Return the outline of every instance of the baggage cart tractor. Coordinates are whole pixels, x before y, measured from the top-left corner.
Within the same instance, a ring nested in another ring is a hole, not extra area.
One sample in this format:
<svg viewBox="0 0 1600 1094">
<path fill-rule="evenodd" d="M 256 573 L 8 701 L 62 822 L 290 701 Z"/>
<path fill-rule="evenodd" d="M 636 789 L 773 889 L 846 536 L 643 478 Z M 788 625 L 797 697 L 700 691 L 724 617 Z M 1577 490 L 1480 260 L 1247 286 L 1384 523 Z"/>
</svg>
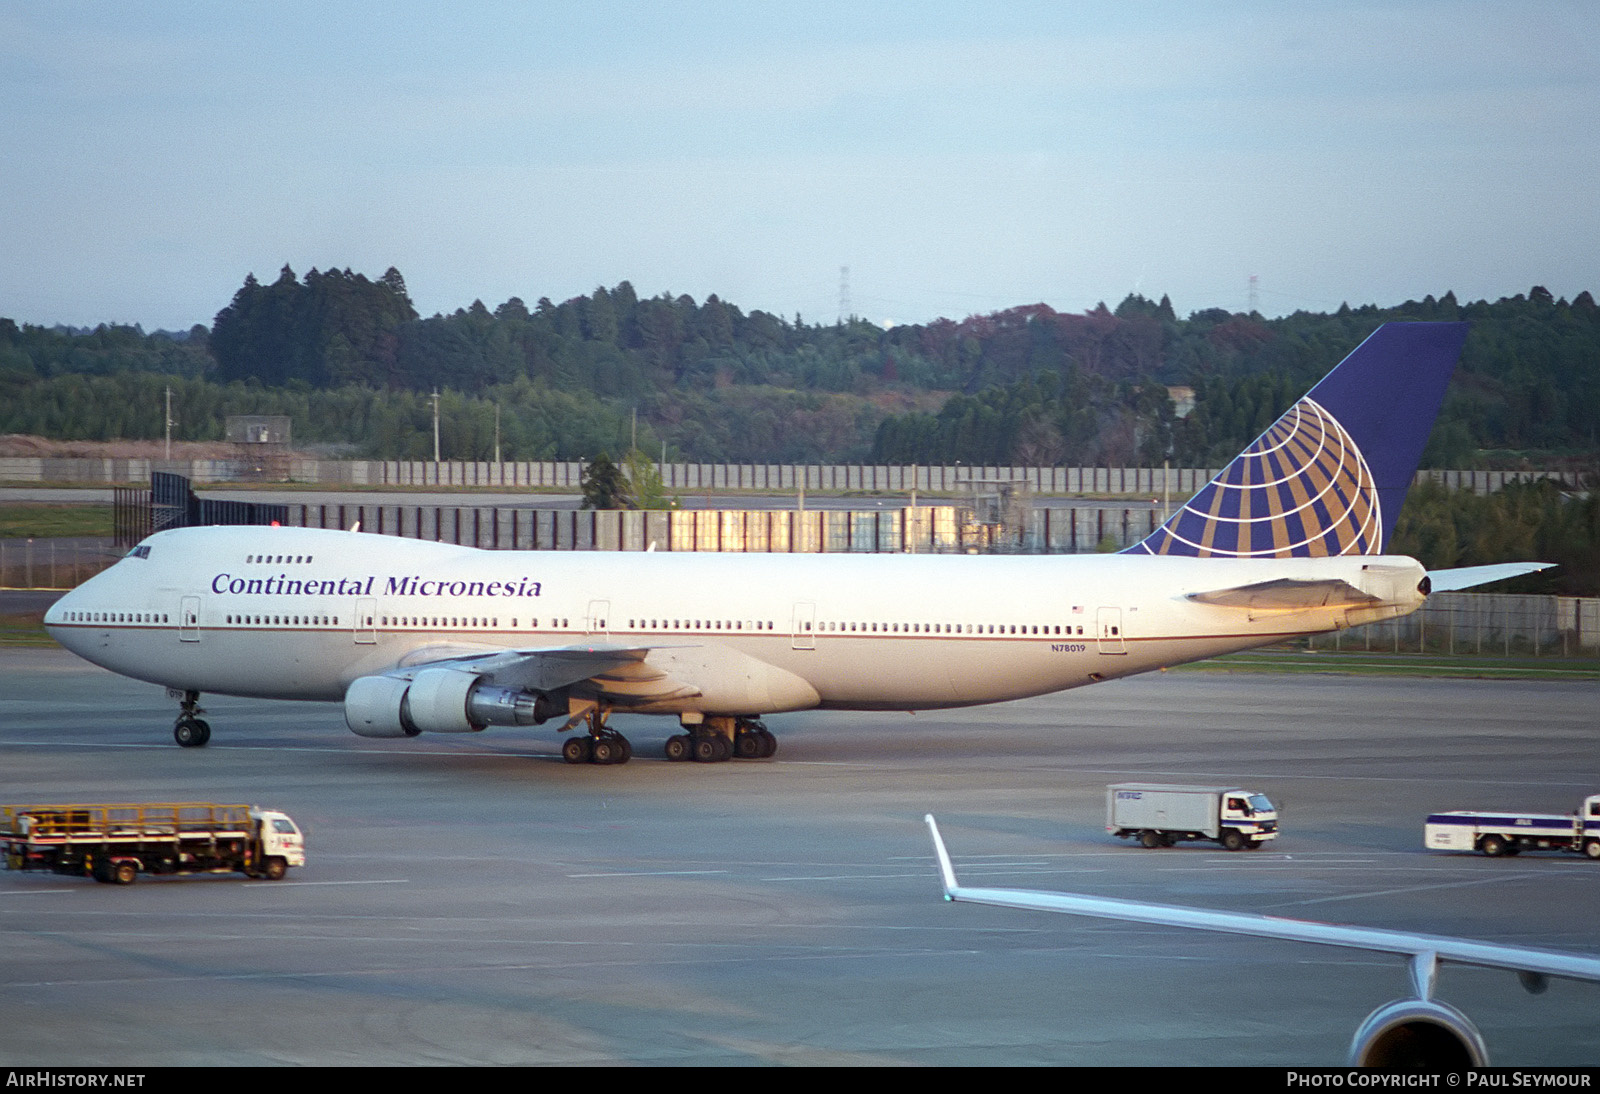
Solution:
<svg viewBox="0 0 1600 1094">
<path fill-rule="evenodd" d="M 1579 810 L 1570 814 L 1546 814 L 1463 810 L 1429 815 L 1425 823 L 1425 847 L 1434 850 L 1477 851 L 1492 857 L 1516 854 L 1524 850 L 1558 850 L 1582 854 L 1591 859 L 1600 860 L 1600 795 L 1591 795 L 1584 800 Z"/>
<path fill-rule="evenodd" d="M 67 875 L 86 875 L 105 883 L 130 884 L 141 874 L 242 873 L 252 878 L 282 879 L 289 868 L 305 865 L 303 834 L 287 814 L 246 805 L 187 802 L 183 803 L 92 803 L 6 806 L 0 812 L 0 848 L 7 870 L 38 870 Z"/>
</svg>

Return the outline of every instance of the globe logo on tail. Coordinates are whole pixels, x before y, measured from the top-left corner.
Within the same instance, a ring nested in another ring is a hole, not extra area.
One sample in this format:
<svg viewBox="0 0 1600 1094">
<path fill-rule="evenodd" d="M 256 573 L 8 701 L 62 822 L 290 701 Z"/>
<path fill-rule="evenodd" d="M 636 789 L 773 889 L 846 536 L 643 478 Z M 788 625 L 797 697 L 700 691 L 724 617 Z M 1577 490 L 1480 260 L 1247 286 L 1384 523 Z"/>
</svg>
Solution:
<svg viewBox="0 0 1600 1094">
<path fill-rule="evenodd" d="M 1304 397 L 1169 520 L 1132 550 L 1161 555 L 1240 558 L 1301 557 L 1380 554 L 1383 523 L 1377 484 L 1358 446 L 1336 418 L 1310 397 Z"/>
</svg>

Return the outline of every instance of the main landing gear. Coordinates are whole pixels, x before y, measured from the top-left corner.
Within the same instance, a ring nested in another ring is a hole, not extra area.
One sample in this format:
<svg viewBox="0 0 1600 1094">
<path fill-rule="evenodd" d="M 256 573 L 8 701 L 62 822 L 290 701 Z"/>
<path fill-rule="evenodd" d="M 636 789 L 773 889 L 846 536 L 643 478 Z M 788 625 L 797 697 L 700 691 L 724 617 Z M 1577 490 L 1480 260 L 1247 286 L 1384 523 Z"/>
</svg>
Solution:
<svg viewBox="0 0 1600 1094">
<path fill-rule="evenodd" d="M 200 747 L 207 744 L 211 736 L 211 729 L 208 723 L 196 716 L 205 712 L 198 706 L 199 692 L 191 690 L 184 692 L 180 705 L 180 713 L 175 722 L 173 733 L 175 741 L 179 746 L 187 748 Z"/>
<path fill-rule="evenodd" d="M 597 704 L 592 704 L 569 722 L 569 729 L 581 721 L 588 721 L 588 733 L 571 736 L 562 745 L 562 757 L 569 764 L 592 763 L 602 765 L 620 764 L 628 762 L 632 755 L 632 747 L 626 737 L 606 726 L 605 721 L 609 711 L 603 709 Z"/>
<path fill-rule="evenodd" d="M 778 748 L 776 738 L 758 719 L 745 717 L 709 716 L 702 723 L 684 726 L 689 732 L 672 736 L 665 742 L 664 755 L 670 761 L 722 762 L 733 758 L 746 759 L 764 759 L 772 757 Z"/>
</svg>

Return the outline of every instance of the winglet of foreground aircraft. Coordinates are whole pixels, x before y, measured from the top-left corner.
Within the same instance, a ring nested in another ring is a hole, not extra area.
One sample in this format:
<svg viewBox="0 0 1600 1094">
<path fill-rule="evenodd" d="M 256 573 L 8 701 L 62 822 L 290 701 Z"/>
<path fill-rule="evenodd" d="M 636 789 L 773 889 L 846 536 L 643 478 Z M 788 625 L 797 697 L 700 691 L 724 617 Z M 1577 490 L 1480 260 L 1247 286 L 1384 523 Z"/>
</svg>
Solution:
<svg viewBox="0 0 1600 1094">
<path fill-rule="evenodd" d="M 1452 1071 L 1488 1065 L 1488 1052 L 1479 1031 L 1461 1011 L 1434 998 L 1438 967 L 1445 962 L 1513 971 L 1529 993 L 1543 992 L 1550 977 L 1600 982 L 1600 958 L 1448 937 L 1324 923 L 1057 892 L 967 887 L 960 885 L 933 815 L 925 815 L 938 861 L 945 900 L 1074 915 L 1125 922 L 1245 935 L 1395 954 L 1407 959 L 1414 997 L 1385 1004 L 1368 1016 L 1357 1030 L 1350 1047 L 1349 1061 L 1352 1065 L 1415 1070 Z"/>
<path fill-rule="evenodd" d="M 607 723 L 611 713 L 676 715 L 684 731 L 666 741 L 667 759 L 713 761 L 770 757 L 778 745 L 761 716 L 805 709 L 909 710 L 986 704 L 1059 691 L 1281 641 L 1407 615 L 1435 588 L 1459 588 L 1542 567 L 1535 563 L 1427 574 L 1415 559 L 1382 554 L 1465 337 L 1466 324 L 1419 323 L 1383 325 L 1156 532 L 1120 555 L 1005 557 L 492 551 L 361 533 L 285 527 L 198 527 L 159 532 L 52 606 L 45 627 L 63 646 L 112 671 L 166 686 L 182 699 L 173 735 L 181 746 L 204 745 L 211 734 L 198 703 L 201 693 L 342 702 L 347 726 L 362 736 L 396 738 L 550 722 L 573 734 L 562 745 L 568 762 L 619 763 L 631 756 L 631 744 Z"/>
</svg>

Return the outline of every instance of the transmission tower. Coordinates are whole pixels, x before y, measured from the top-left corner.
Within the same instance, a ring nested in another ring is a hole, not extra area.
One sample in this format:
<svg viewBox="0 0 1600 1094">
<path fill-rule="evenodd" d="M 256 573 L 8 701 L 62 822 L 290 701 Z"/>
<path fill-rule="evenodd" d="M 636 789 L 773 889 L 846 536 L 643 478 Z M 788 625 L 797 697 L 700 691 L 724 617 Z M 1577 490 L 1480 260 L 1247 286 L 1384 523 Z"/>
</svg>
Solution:
<svg viewBox="0 0 1600 1094">
<path fill-rule="evenodd" d="M 849 266 L 840 266 L 840 279 L 838 313 L 838 320 L 841 325 L 851 316 L 851 308 L 849 284 Z"/>
<path fill-rule="evenodd" d="M 1252 274 L 1248 278 L 1248 314 L 1255 315 L 1258 311 L 1258 275 Z"/>
</svg>

